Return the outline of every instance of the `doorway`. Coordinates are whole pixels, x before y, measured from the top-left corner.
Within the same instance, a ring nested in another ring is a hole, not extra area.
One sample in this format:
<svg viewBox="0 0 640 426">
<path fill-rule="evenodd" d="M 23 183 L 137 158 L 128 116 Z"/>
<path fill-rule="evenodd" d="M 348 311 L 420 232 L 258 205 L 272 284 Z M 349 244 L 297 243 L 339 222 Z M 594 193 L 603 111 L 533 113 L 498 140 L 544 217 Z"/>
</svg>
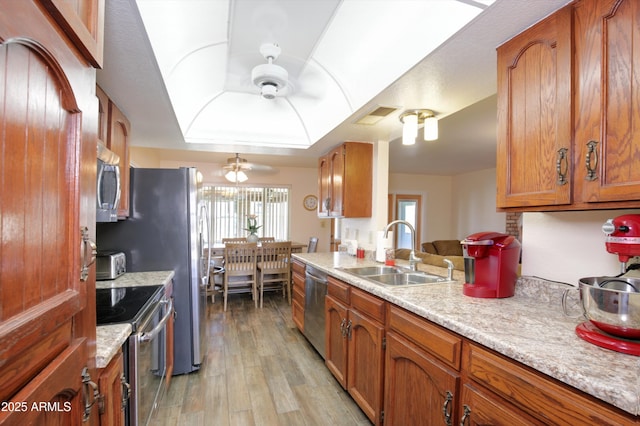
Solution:
<svg viewBox="0 0 640 426">
<path fill-rule="evenodd" d="M 421 195 L 407 194 L 395 194 L 395 204 L 390 203 L 390 218 L 404 220 L 411 224 L 414 228 L 416 233 L 415 238 L 415 250 L 420 252 L 421 218 Z M 398 224 L 396 228 L 396 248 L 411 248 L 412 244 L 411 237 L 411 231 L 406 225 Z M 392 197 L 390 193 L 390 202 Z M 391 208 L 392 204 L 395 208 Z M 396 213 L 392 216 L 391 213 Z"/>
</svg>

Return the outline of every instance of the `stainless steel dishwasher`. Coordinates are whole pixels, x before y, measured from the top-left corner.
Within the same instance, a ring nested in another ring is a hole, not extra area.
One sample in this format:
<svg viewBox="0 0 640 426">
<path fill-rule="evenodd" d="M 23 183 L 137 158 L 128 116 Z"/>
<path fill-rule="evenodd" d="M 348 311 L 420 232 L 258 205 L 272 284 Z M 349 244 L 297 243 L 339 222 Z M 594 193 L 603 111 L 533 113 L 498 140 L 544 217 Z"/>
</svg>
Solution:
<svg viewBox="0 0 640 426">
<path fill-rule="evenodd" d="M 305 272 L 305 300 L 304 323 L 304 335 L 324 359 L 325 357 L 325 298 L 328 286 L 327 274 L 317 269 L 307 265 Z"/>
</svg>

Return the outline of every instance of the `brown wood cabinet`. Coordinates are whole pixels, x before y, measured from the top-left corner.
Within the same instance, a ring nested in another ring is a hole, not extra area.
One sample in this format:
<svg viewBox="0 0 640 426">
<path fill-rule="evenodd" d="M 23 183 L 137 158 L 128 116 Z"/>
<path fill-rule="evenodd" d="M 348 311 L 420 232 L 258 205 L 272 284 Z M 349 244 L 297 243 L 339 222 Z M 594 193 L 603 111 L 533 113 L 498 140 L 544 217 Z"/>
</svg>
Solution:
<svg viewBox="0 0 640 426">
<path fill-rule="evenodd" d="M 130 163 L 129 148 L 130 122 L 101 88 L 96 85 L 96 96 L 98 100 L 99 115 L 98 130 L 98 140 L 118 156 L 120 160 L 119 167 L 121 182 L 121 194 L 118 212 L 118 219 L 126 219 L 129 215 L 130 191 Z"/>
<path fill-rule="evenodd" d="M 373 144 L 357 142 L 345 142 L 319 159 L 319 192 L 318 215 L 322 217 L 370 217 L 372 206 L 373 162 Z"/>
<path fill-rule="evenodd" d="M 107 147 L 120 157 L 120 161 L 119 165 L 121 184 L 121 193 L 120 202 L 118 210 L 118 219 L 124 219 L 129 216 L 130 188 L 129 148 L 130 124 L 128 120 L 112 101 L 109 102 L 109 114 L 107 142 Z"/>
<path fill-rule="evenodd" d="M 497 208 L 504 209 L 543 211 L 626 208 L 640 207 L 640 130 L 633 124 L 640 119 L 640 105 L 637 101 L 639 90 L 634 82 L 640 54 L 633 44 L 639 4 L 632 0 L 579 0 L 556 12 L 498 48 L 498 135 L 497 158 Z"/>
<path fill-rule="evenodd" d="M 520 424 L 511 422 L 515 415 L 522 419 L 530 419 L 521 424 L 563 425 L 571 424 L 590 425 L 630 425 L 637 424 L 637 418 L 607 405 L 577 391 L 568 386 L 481 346 L 470 342 L 465 342 L 463 348 L 463 359 L 462 368 L 467 378 L 465 385 L 468 391 L 476 389 L 462 398 L 462 410 L 467 413 L 468 424 L 485 424 L 483 419 L 491 418 L 494 424 L 505 425 Z M 504 419 L 485 402 L 492 401 L 504 410 Z"/>
<path fill-rule="evenodd" d="M 293 321 L 299 330 L 302 332 L 304 331 L 304 322 L 305 300 L 306 295 L 305 290 L 305 265 L 299 261 L 293 260 L 292 264 L 293 276 L 293 284 L 292 291 L 293 295 L 292 300 L 292 315 Z"/>
<path fill-rule="evenodd" d="M 129 386 L 124 377 L 124 371 L 123 356 L 120 350 L 105 368 L 101 370 L 98 383 L 100 393 L 102 397 L 100 411 L 100 424 L 103 426 L 120 426 L 125 424 L 125 406 L 129 391 Z"/>
<path fill-rule="evenodd" d="M 498 83 L 497 188 L 497 208 L 569 205 L 572 201 L 571 182 L 571 163 L 573 156 L 571 144 L 572 125 L 571 68 L 572 63 L 571 8 L 567 6 L 500 46 L 497 51 Z"/>
<path fill-rule="evenodd" d="M 382 424 L 382 401 L 384 382 L 384 301 L 376 297 L 333 278 L 329 277 L 328 295 L 325 300 L 326 321 L 326 336 L 325 347 L 326 365 L 339 382 L 349 393 L 368 418 L 375 424 Z"/>
<path fill-rule="evenodd" d="M 637 124 L 640 119 L 640 89 L 637 76 L 640 71 L 640 51 L 634 41 L 637 37 L 640 6 L 636 0 L 583 0 L 575 4 L 574 12 L 576 64 L 575 95 L 575 148 L 576 152 L 575 181 L 579 183 L 577 195 L 582 203 L 590 209 L 608 206 L 610 202 L 629 201 L 627 207 L 640 207 L 640 128 Z"/>
<path fill-rule="evenodd" d="M 458 371 L 460 365 L 461 347 L 461 339 L 415 315 L 389 304 L 387 342 L 385 365 L 385 391 L 384 402 L 385 424 L 393 425 L 458 424 L 456 408 L 459 398 L 460 375 Z"/>
<path fill-rule="evenodd" d="M 83 424 L 83 416 L 89 415 L 85 425 L 98 424 L 97 405 L 85 410 L 84 397 L 91 401 L 90 383 L 97 378 L 95 367 L 95 268 L 90 266 L 95 255 L 91 243 L 95 236 L 95 182 L 98 110 L 95 95 L 95 71 L 78 52 L 83 50 L 62 34 L 68 34 L 50 8 L 42 8 L 43 4 L 56 4 L 63 10 L 66 2 L 28 1 L 1 1 L 0 26 L 0 94 L 2 160 L 0 194 L 0 244 L 2 251 L 0 266 L 0 348 L 0 400 L 17 407 L 27 407 L 25 411 L 0 411 L 0 424 Z M 33 410 L 33 404 L 49 403 L 58 406 L 59 410 Z M 74 2 L 77 7 L 102 7 L 99 1 Z"/>
</svg>

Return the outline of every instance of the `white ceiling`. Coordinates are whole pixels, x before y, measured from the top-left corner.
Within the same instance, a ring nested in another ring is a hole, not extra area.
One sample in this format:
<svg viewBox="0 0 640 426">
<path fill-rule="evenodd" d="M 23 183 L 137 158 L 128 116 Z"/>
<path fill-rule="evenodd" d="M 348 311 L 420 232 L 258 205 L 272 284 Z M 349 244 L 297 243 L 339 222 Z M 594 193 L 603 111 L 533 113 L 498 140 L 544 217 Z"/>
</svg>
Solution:
<svg viewBox="0 0 640 426">
<path fill-rule="evenodd" d="M 446 5 L 458 7 L 458 11 L 481 10 L 470 6 L 484 3 L 472 0 L 219 0 L 199 1 L 137 0 L 143 13 L 156 4 L 178 4 L 158 27 L 149 26 L 149 35 L 157 34 L 170 53 L 155 57 L 135 0 L 110 0 L 106 2 L 104 70 L 98 70 L 98 82 L 131 121 L 133 146 L 160 148 L 162 157 L 186 161 L 222 163 L 236 151 L 251 161 L 278 166 L 314 166 L 319 155 L 344 140 L 390 140 L 390 171 L 447 175 L 495 167 L 496 109 L 496 46 L 569 1 L 565 0 L 498 0 L 451 37 L 439 28 L 440 40 L 433 33 L 434 24 L 425 17 L 413 23 L 408 16 L 418 16 L 418 9 L 427 3 L 434 11 Z M 258 50 L 261 43 L 275 41 L 283 50 L 276 63 L 288 69 L 293 87 L 287 88 L 286 97 L 264 100 L 250 81 L 251 67 L 265 62 Z M 401 146 L 399 113 L 412 108 L 434 109 L 440 121 L 440 138 L 434 142 L 419 142 L 413 146 Z M 356 125 L 355 121 L 380 106 L 399 108 L 374 125 Z M 402 5 L 412 13 L 392 20 L 391 12 Z M 289 147 L 258 146 L 257 142 L 284 141 Z M 176 81 L 194 83 L 177 89 Z M 436 39 L 434 51 L 426 41 Z M 375 11 L 382 11 L 387 19 L 380 19 Z M 194 6 L 210 8 L 206 14 Z M 290 147 L 311 145 L 308 149 Z M 185 143 L 185 139 L 204 143 Z"/>
</svg>

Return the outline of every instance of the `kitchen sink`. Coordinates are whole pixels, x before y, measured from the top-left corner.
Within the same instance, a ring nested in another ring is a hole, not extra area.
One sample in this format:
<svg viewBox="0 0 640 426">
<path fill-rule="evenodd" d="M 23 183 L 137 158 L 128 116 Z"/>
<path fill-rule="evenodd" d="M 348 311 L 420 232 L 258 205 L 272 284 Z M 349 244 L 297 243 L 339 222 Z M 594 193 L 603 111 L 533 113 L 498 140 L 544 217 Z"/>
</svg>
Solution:
<svg viewBox="0 0 640 426">
<path fill-rule="evenodd" d="M 340 268 L 344 271 L 355 275 L 364 276 L 370 276 L 386 274 L 398 274 L 403 272 L 403 269 L 397 267 L 389 266 L 369 266 L 365 267 L 360 267 L 344 268 Z"/>
<path fill-rule="evenodd" d="M 395 287 L 447 282 L 447 278 L 437 275 L 419 271 L 412 271 L 405 268 L 389 266 L 367 266 L 365 267 L 339 268 L 345 272 L 362 277 L 373 283 L 386 286 L 393 286 Z"/>
<path fill-rule="evenodd" d="M 367 276 L 366 278 L 372 281 L 378 282 L 385 285 L 396 286 L 404 286 L 422 284 L 437 283 L 447 281 L 447 279 L 440 276 L 418 272 L 402 272 L 404 273 L 386 274 Z"/>
</svg>

